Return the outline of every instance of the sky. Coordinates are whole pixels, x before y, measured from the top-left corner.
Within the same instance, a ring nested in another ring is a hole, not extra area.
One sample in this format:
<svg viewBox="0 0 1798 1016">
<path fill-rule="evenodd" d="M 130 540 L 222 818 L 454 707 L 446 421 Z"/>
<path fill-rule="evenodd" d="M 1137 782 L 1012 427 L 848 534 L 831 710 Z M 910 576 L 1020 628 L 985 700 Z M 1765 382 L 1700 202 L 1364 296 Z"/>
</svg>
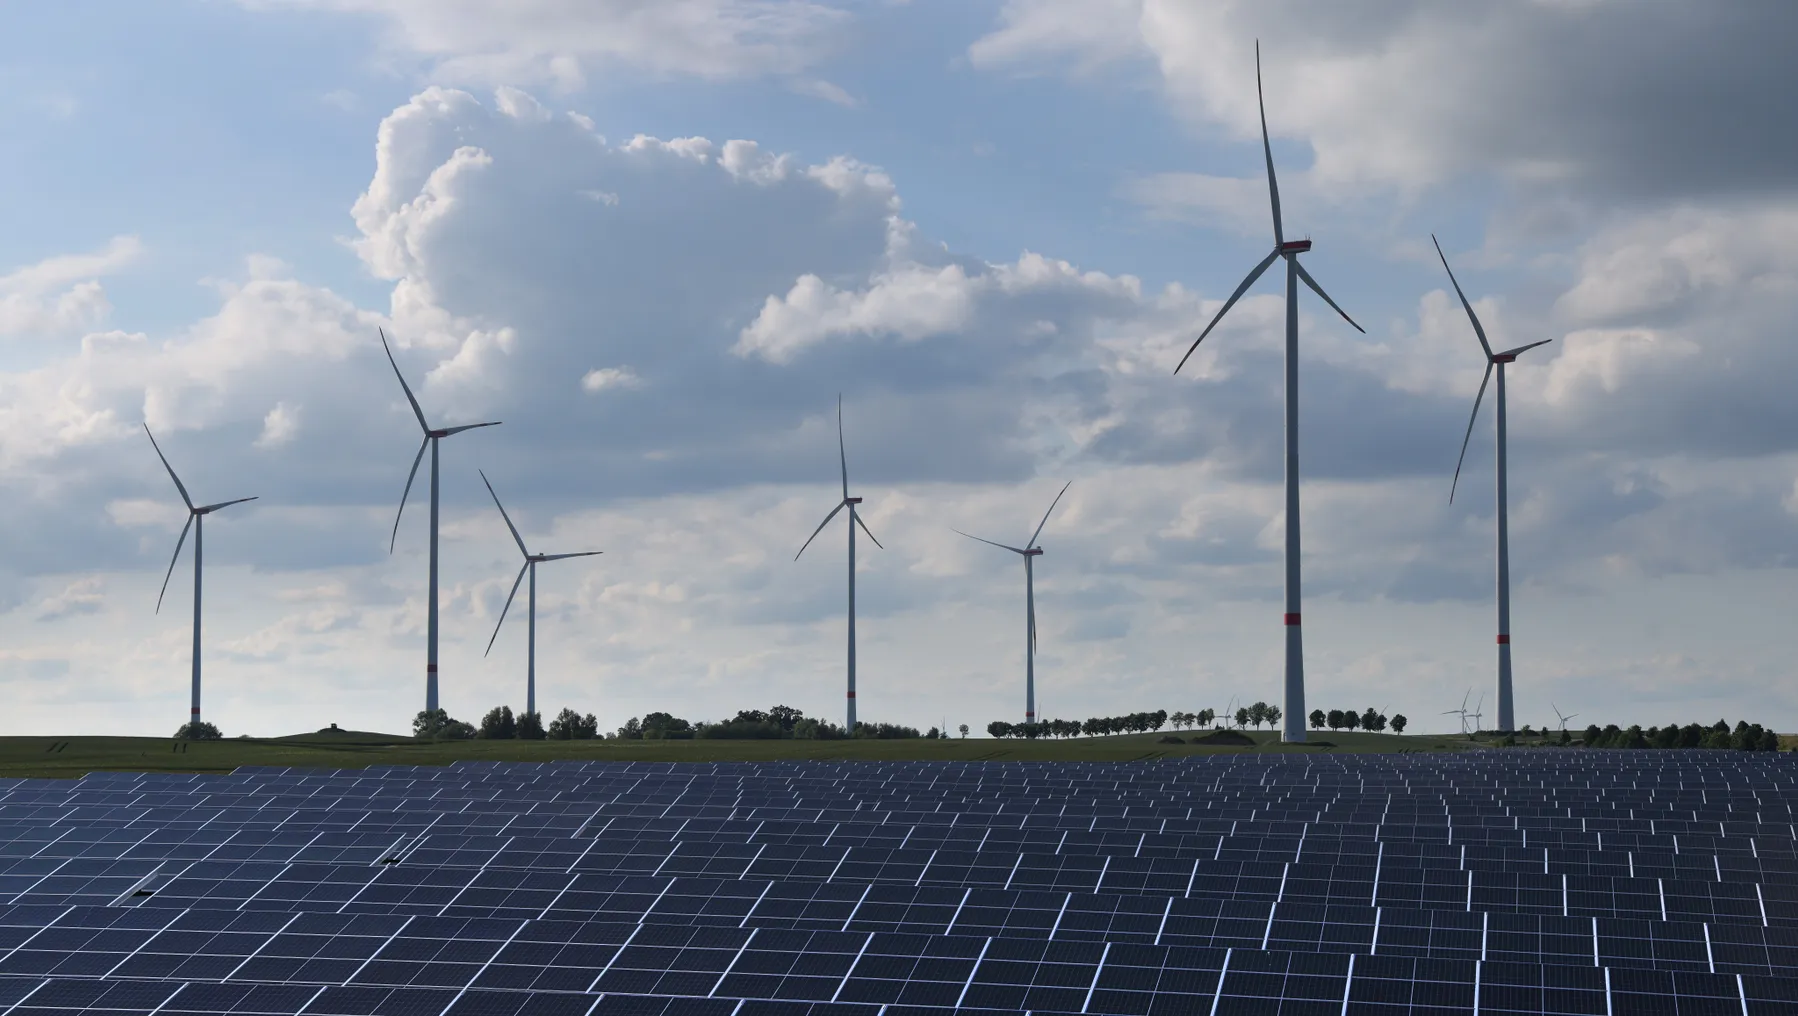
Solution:
<svg viewBox="0 0 1798 1016">
<path fill-rule="evenodd" d="M 857 546 L 859 718 L 949 728 L 1023 719 L 1024 585 L 1018 559 L 953 532 L 1021 544 L 1065 483 L 1036 564 L 1039 714 L 1071 718 L 1280 700 L 1283 289 L 1266 275 L 1175 377 L 1173 366 L 1272 241 L 1254 91 L 1257 40 L 1286 231 L 1316 242 L 1304 263 L 1366 334 L 1305 293 L 1298 306 L 1307 705 L 1407 713 L 1415 730 L 1453 730 L 1464 693 L 1495 715 L 1493 426 L 1488 392 L 1452 505 L 1449 484 L 1484 366 L 1430 239 L 1437 236 L 1497 349 L 1551 338 L 1508 369 L 1513 640 L 1518 724 L 1755 721 L 1794 731 L 1798 513 L 1798 136 L 1788 129 L 1798 9 L 1784 2 L 1566 0 L 1450 5 L 1414 0 L 957 0 L 81 0 L 0 10 L 0 670 L 6 734 L 168 734 L 186 719 L 192 630 L 191 540 L 156 604 L 186 511 L 143 432 L 147 423 L 198 504 L 256 495 L 206 523 L 203 714 L 231 737 L 341 727 L 402 732 L 423 704 L 427 533 L 423 473 L 394 535 L 395 512 L 420 435 L 377 337 L 381 328 L 434 426 L 503 420 L 442 443 L 442 705 L 464 720 L 525 699 L 524 592 L 487 650 L 522 559 L 480 478 L 489 478 L 533 553 L 604 552 L 541 566 L 538 582 L 538 706 L 595 713 L 605 730 L 655 709 L 702 721 L 779 703 L 841 721 L 846 539 L 838 519 L 797 562 L 793 555 L 839 497 L 834 427 L 840 394 L 852 492 L 881 548 Z"/>
</svg>

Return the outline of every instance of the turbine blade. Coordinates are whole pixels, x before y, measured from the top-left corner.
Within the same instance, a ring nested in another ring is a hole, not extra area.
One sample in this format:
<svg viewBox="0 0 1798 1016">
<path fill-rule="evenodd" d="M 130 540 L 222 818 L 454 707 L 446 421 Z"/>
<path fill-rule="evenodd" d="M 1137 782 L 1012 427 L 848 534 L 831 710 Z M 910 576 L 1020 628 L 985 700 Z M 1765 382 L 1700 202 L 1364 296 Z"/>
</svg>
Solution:
<svg viewBox="0 0 1798 1016">
<path fill-rule="evenodd" d="M 842 487 L 845 500 L 849 497 L 847 482 L 846 455 L 846 447 L 844 441 L 842 418 L 842 398 L 840 393 L 837 410 L 837 418 L 839 434 L 839 443 L 840 461 L 842 472 Z"/>
<path fill-rule="evenodd" d="M 194 506 L 185 488 L 161 451 L 146 423 L 144 428 L 165 468 L 174 482 L 187 507 L 192 510 Z"/>
<path fill-rule="evenodd" d="M 848 502 L 846 500 L 841 502 L 828 514 L 820 525 L 802 546 L 795 556 L 795 562 L 801 556 L 803 552 L 822 530 Z"/>
<path fill-rule="evenodd" d="M 412 466 L 404 489 L 390 540 L 390 553 L 392 553 L 397 540 L 397 531 L 409 493 L 411 485 L 414 481 L 416 473 L 431 439 L 427 436 L 423 441 Z"/>
<path fill-rule="evenodd" d="M 1259 44 L 1257 39 L 1255 46 L 1256 60 L 1257 94 L 1264 145 L 1264 150 L 1270 193 L 1270 198 L 1276 247 L 1283 243 L 1283 231 L 1276 177 L 1271 155 L 1271 148 L 1265 114 L 1265 106 L 1262 91 Z"/>
<path fill-rule="evenodd" d="M 1027 547 L 1034 547 L 1039 536 L 1055 506 L 1071 485 L 1070 480 L 1056 496 L 1027 544 Z"/>
<path fill-rule="evenodd" d="M 384 330 L 378 329 L 383 347 L 400 383 L 408 401 L 423 431 L 428 432 L 430 429 L 421 408 L 404 380 L 385 338 Z"/>
<path fill-rule="evenodd" d="M 1477 419 L 1477 412 L 1493 370 L 1493 364 L 1489 361 L 1479 389 L 1467 429 L 1451 486 L 1450 503 L 1452 503 L 1455 490 L 1458 485 L 1458 476 L 1464 462 L 1464 457 L 1471 435 L 1471 431 Z"/>
<path fill-rule="evenodd" d="M 242 498 L 200 507 L 194 510 L 198 513 L 204 514 L 213 512 L 229 506 L 259 499 L 257 495 L 252 497 Z"/>
<path fill-rule="evenodd" d="M 884 549 L 884 547 L 872 533 L 868 528 L 858 513 L 852 511 L 852 517 L 855 523 L 860 526 L 869 539 L 873 541 L 878 548 Z"/>
<path fill-rule="evenodd" d="M 1294 258 L 1293 265 L 1299 277 L 1303 281 L 1348 323 L 1358 331 L 1365 334 L 1365 330 L 1334 302 L 1302 265 Z"/>
<path fill-rule="evenodd" d="M 539 562 L 543 562 L 588 556 L 595 556 L 603 554 L 604 552 L 594 551 L 592 552 L 582 552 L 547 555 L 541 555 L 536 558 Z"/>
<path fill-rule="evenodd" d="M 951 527 L 953 531 L 965 537 L 1022 555 L 1026 550 L 1002 544 L 972 535 Z"/>
<path fill-rule="evenodd" d="M 189 518 L 180 535 L 168 570 L 165 574 L 165 580 L 159 593 L 156 610 L 159 615 L 160 605 L 163 600 L 169 580 L 172 575 L 172 570 L 179 557 L 187 534 L 193 523 L 194 514 L 190 513 Z"/>
<path fill-rule="evenodd" d="M 530 554 L 522 539 L 497 496 L 483 470 L 477 470 L 500 511 L 507 526 L 522 554 L 528 558 Z"/>
<path fill-rule="evenodd" d="M 494 632 L 484 653 L 484 657 L 489 653 L 496 639 L 511 604 L 530 564 L 528 560 L 521 568 L 516 578 L 495 628 Z"/>
<path fill-rule="evenodd" d="M 445 437 L 469 430 L 493 426 L 500 425 L 501 421 L 495 421 L 468 425 L 463 425 L 445 429 L 439 432 L 440 435 Z"/>
<path fill-rule="evenodd" d="M 1496 355 L 1515 357 L 1523 352 L 1541 345 L 1555 341 L 1552 338 L 1530 343 L 1508 350 L 1502 352 Z"/>
<path fill-rule="evenodd" d="M 1277 249 L 1268 254 L 1246 277 L 1227 300 L 1182 358 L 1174 371 L 1176 375 L 1204 339 L 1228 311 L 1241 297 L 1246 291 L 1265 271 L 1280 254 Z"/>
<path fill-rule="evenodd" d="M 1493 354 L 1482 326 L 1449 266 L 1437 240 L 1432 233 L 1432 241 L 1438 251 L 1439 256 L 1450 278 L 1451 282 L 1471 321 L 1477 337 L 1484 351 L 1489 357 Z"/>
</svg>

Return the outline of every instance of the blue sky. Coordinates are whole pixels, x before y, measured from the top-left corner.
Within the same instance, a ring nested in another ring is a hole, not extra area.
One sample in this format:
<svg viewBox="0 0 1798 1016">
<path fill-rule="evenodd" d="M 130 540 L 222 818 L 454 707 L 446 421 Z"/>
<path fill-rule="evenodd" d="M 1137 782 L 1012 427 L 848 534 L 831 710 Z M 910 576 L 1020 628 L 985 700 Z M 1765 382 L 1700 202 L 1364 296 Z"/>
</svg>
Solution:
<svg viewBox="0 0 1798 1016">
<path fill-rule="evenodd" d="M 392 557 L 383 545 L 416 438 L 373 334 L 385 326 L 428 411 L 451 422 L 503 416 L 506 426 L 445 443 L 444 703 L 459 716 L 522 699 L 522 630 L 482 653 L 517 564 L 476 472 L 486 469 L 535 548 L 607 550 L 542 575 L 539 698 L 597 713 L 606 727 L 655 708 L 703 718 L 780 700 L 834 718 L 841 704 L 841 541 L 789 558 L 830 504 L 833 399 L 845 393 L 852 474 L 883 543 L 861 560 L 863 717 L 987 723 L 1022 711 L 1017 569 L 948 529 L 1021 540 L 1062 481 L 1075 483 L 1043 536 L 1039 697 L 1050 716 L 1203 707 L 1279 694 L 1279 288 L 1264 281 L 1176 380 L 1170 368 L 1268 242 L 1253 94 L 1253 41 L 1260 38 L 1288 232 L 1317 239 L 1306 264 L 1368 331 L 1356 335 L 1307 296 L 1301 303 L 1308 669 L 1312 703 L 1434 714 L 1491 682 L 1491 430 L 1483 415 L 1454 507 L 1446 486 L 1481 364 L 1428 241 L 1436 231 L 1497 344 L 1555 338 L 1511 373 L 1513 568 L 1519 721 L 1550 719 L 1548 703 L 1624 723 L 1790 711 L 1784 620 L 1798 519 L 1788 332 L 1798 286 L 1798 181 L 1772 100 L 1798 20 L 1779 7 L 1545 2 L 1476 9 L 1407 2 L 1192 4 L 1155 0 L 1008 0 L 1004 2 L 215 0 L 208 3 L 38 5 L 0 15 L 0 214 L 0 388 L 6 392 L 0 677 L 15 694 L 11 729 L 161 733 L 185 712 L 186 608 L 151 611 L 181 515 L 138 425 L 147 419 L 197 497 L 262 496 L 208 528 L 207 714 L 231 733 L 346 724 L 401 729 L 421 698 L 424 514 L 409 512 Z"/>
</svg>

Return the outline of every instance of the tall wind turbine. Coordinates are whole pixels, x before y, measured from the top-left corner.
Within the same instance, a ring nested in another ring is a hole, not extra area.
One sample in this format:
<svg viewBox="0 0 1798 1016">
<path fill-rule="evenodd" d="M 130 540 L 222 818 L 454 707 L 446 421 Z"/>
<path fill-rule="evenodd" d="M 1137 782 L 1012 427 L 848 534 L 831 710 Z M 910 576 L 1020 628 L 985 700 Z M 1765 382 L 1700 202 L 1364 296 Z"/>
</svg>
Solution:
<svg viewBox="0 0 1798 1016">
<path fill-rule="evenodd" d="M 438 657 L 439 607 L 438 603 L 439 474 L 438 445 L 441 439 L 464 431 L 497 425 L 499 421 L 435 429 L 431 428 L 397 366 L 382 330 L 380 334 L 383 347 L 423 433 L 423 440 L 416 456 L 403 492 L 390 541 L 390 554 L 397 542 L 397 532 L 411 486 L 427 448 L 431 455 L 429 538 L 429 576 L 427 598 L 427 630 L 426 711 L 439 709 Z"/>
<path fill-rule="evenodd" d="M 1024 548 L 1019 548 L 997 543 L 954 529 L 960 535 L 1022 555 L 1025 569 L 1027 597 L 1026 624 L 1027 629 L 1026 650 L 1026 702 L 1025 723 L 1036 723 L 1034 675 L 1034 658 L 1037 642 L 1033 587 L 1033 559 L 1044 552 L 1035 544 L 1047 520 L 1060 498 L 1071 485 L 1070 480 L 1057 495 Z"/>
<path fill-rule="evenodd" d="M 1497 382 L 1495 391 L 1497 571 L 1498 729 L 1507 733 L 1514 729 L 1512 662 L 1510 636 L 1510 594 L 1508 548 L 1508 504 L 1505 365 L 1515 361 L 1520 353 L 1554 340 L 1544 339 L 1497 353 L 1492 351 L 1482 326 L 1432 235 L 1439 256 L 1464 307 L 1487 360 L 1486 370 L 1475 402 L 1451 486 L 1451 503 L 1483 394 L 1496 366 Z"/>
<path fill-rule="evenodd" d="M 860 526 L 877 547 L 884 549 L 859 517 L 856 507 L 864 499 L 849 496 L 847 479 L 846 456 L 842 424 L 842 400 L 839 394 L 837 414 L 843 497 L 795 555 L 795 561 L 844 506 L 849 508 L 848 543 L 847 681 L 847 717 L 846 732 L 853 736 L 856 723 L 856 653 L 855 630 L 855 571 L 856 525 Z"/>
<path fill-rule="evenodd" d="M 1277 185 L 1261 92 L 1259 48 L 1256 43 L 1257 89 L 1273 224 L 1274 246 L 1229 297 L 1174 370 L 1176 374 L 1208 334 L 1239 299 L 1279 257 L 1286 260 L 1285 373 L 1285 516 L 1285 661 L 1282 741 L 1301 742 L 1307 740 L 1302 643 L 1300 623 L 1300 530 L 1298 440 L 1298 284 L 1301 280 L 1352 326 L 1364 332 L 1322 289 L 1298 261 L 1298 254 L 1311 250 L 1312 240 L 1287 240 L 1284 236 Z"/>
<path fill-rule="evenodd" d="M 257 499 L 250 497 L 195 507 L 186 489 L 164 456 L 146 424 L 145 429 L 160 460 L 169 474 L 189 511 L 189 518 L 180 535 L 157 602 L 157 614 L 190 526 L 193 530 L 195 538 L 193 593 L 194 605 L 191 662 L 192 672 L 190 714 L 190 725 L 202 722 L 201 703 L 201 660 L 203 529 L 203 517 L 228 506 Z"/>
<path fill-rule="evenodd" d="M 535 616 L 536 566 L 542 562 L 597 555 L 604 552 L 580 552 L 561 554 L 530 554 L 483 471 L 480 472 L 484 481 L 524 558 L 524 563 L 509 594 L 487 649 L 490 653 L 510 606 L 527 571 L 530 577 L 528 600 L 527 697 L 526 713 L 535 714 Z"/>
</svg>

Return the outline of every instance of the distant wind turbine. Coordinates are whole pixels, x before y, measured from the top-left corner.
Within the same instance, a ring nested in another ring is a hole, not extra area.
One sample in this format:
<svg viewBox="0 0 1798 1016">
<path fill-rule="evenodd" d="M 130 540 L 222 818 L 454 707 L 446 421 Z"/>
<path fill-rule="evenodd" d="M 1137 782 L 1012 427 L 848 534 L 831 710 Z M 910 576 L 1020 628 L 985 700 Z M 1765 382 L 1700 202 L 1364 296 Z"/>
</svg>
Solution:
<svg viewBox="0 0 1798 1016">
<path fill-rule="evenodd" d="M 1027 601 L 1026 619 L 1027 625 L 1026 656 L 1026 704 L 1025 723 L 1036 723 L 1034 672 L 1034 657 L 1037 644 L 1033 586 L 1033 559 L 1044 552 L 1036 545 L 1036 541 L 1059 499 L 1071 485 L 1070 480 L 1057 495 L 1024 548 L 1019 548 L 997 543 L 957 530 L 953 530 L 963 536 L 1022 555 L 1026 577 Z"/>
<path fill-rule="evenodd" d="M 510 606 L 527 571 L 530 576 L 528 599 L 527 680 L 527 713 L 536 715 L 535 698 L 535 617 L 536 565 L 542 562 L 597 555 L 604 552 L 580 552 L 560 554 L 531 554 L 482 470 L 481 476 L 524 558 L 524 562 L 510 592 L 486 651 L 490 653 Z"/>
<path fill-rule="evenodd" d="M 158 598 L 156 610 L 158 614 L 173 570 L 183 546 L 190 526 L 195 536 L 193 593 L 194 605 L 191 659 L 192 672 L 190 714 L 190 724 L 202 723 L 201 702 L 202 658 L 201 649 L 202 607 L 203 521 L 205 516 L 228 506 L 257 499 L 250 497 L 196 507 L 184 486 L 161 451 L 146 423 L 144 428 L 159 458 L 173 481 L 189 512 L 189 517 L 180 535 Z"/>
<path fill-rule="evenodd" d="M 1566 721 L 1575 718 L 1580 714 L 1566 714 L 1564 715 L 1559 713 L 1558 706 L 1551 702 L 1551 706 L 1556 714 L 1560 724 L 1560 730 L 1566 731 Z"/>
<path fill-rule="evenodd" d="M 1438 253 L 1465 310 L 1487 360 L 1486 370 L 1475 402 L 1451 486 L 1451 503 L 1483 394 L 1496 366 L 1497 384 L 1495 389 L 1497 570 L 1496 574 L 1498 674 L 1497 682 L 1498 730 L 1508 733 L 1514 729 L 1512 665 L 1510 634 L 1510 593 L 1508 547 L 1508 500 L 1505 365 L 1515 361 L 1520 353 L 1554 340 L 1544 339 L 1497 353 L 1493 352 L 1480 322 L 1448 265 L 1439 245 L 1431 235 Z"/>
<path fill-rule="evenodd" d="M 846 463 L 846 447 L 844 443 L 842 421 L 842 400 L 839 394 L 837 415 L 843 499 L 832 510 L 796 554 L 795 561 L 844 506 L 849 508 L 848 543 L 847 681 L 847 719 L 846 732 L 853 736 L 856 723 L 856 653 L 855 630 L 855 571 L 856 525 L 860 526 L 877 547 L 883 547 L 859 517 L 856 507 L 864 499 L 849 496 Z"/>
<path fill-rule="evenodd" d="M 436 429 L 430 427 L 418 403 L 402 376 L 381 329 L 380 334 L 383 347 L 423 433 L 423 440 L 410 471 L 398 510 L 390 542 L 390 554 L 397 542 L 397 531 L 411 487 L 427 447 L 431 454 L 429 537 L 429 574 L 427 598 L 427 628 L 426 711 L 435 711 L 439 707 L 438 656 L 439 610 L 438 598 L 439 488 L 439 457 L 438 446 L 441 439 L 468 430 L 498 425 L 499 421 Z"/>
<path fill-rule="evenodd" d="M 1261 91 L 1259 48 L 1256 43 L 1257 89 L 1273 223 L 1274 248 L 1251 270 L 1189 349 L 1175 369 L 1176 374 L 1214 327 L 1278 257 L 1286 260 L 1285 351 L 1285 548 L 1285 661 L 1282 741 L 1303 742 L 1307 738 L 1301 629 L 1299 472 L 1298 453 L 1298 284 L 1301 280 L 1358 331 L 1365 331 L 1335 303 L 1298 261 L 1298 254 L 1311 250 L 1312 240 L 1285 240 L 1278 191 Z"/>
<path fill-rule="evenodd" d="M 1440 715 L 1456 715 L 1460 717 L 1461 731 L 1463 735 L 1468 733 L 1466 724 L 1468 713 L 1466 706 L 1467 701 L 1471 696 L 1471 688 L 1463 697 L 1464 698 L 1460 708 L 1445 711 Z"/>
</svg>

